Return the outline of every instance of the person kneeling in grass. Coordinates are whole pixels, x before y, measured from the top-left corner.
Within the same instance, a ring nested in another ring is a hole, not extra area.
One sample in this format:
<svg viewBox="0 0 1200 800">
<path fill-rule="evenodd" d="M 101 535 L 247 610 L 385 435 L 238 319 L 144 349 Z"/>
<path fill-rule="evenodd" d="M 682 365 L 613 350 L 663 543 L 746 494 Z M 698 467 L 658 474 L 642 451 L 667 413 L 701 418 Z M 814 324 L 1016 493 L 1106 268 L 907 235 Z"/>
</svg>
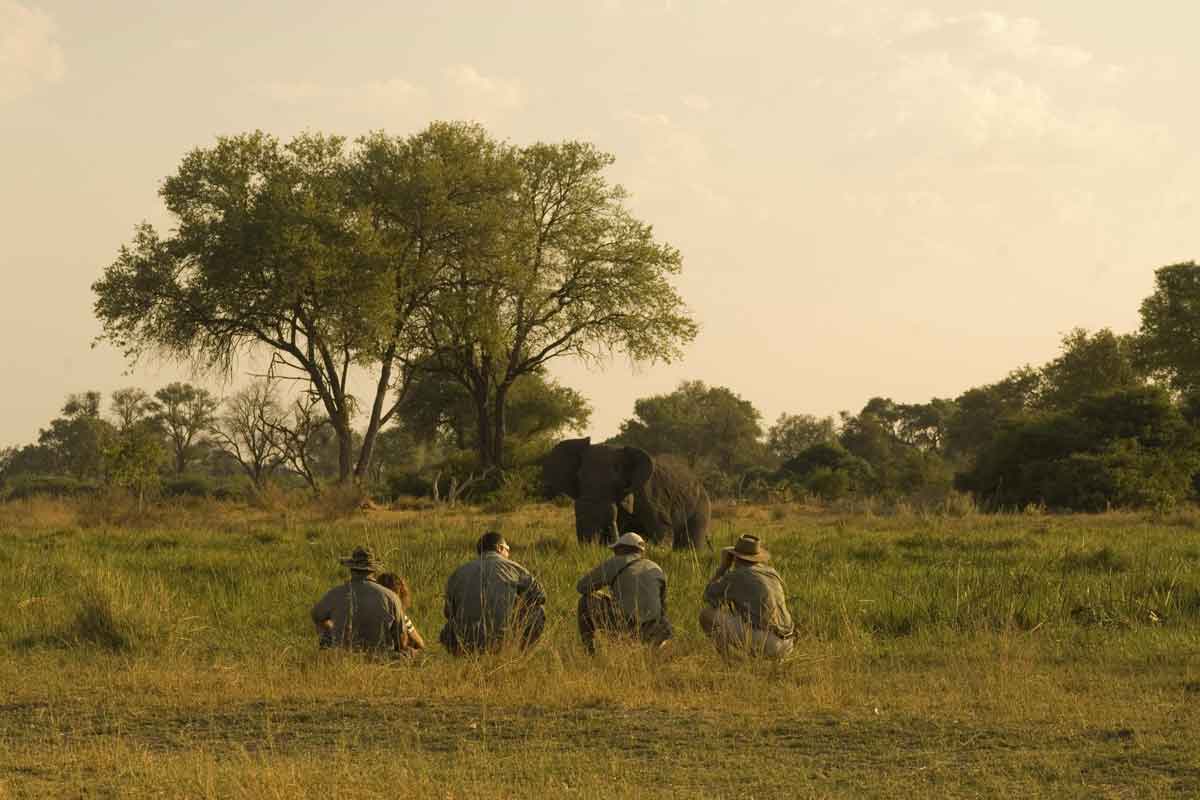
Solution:
<svg viewBox="0 0 1200 800">
<path fill-rule="evenodd" d="M 394 573 L 387 572 L 378 576 L 376 580 L 382 586 L 394 592 L 399 599 L 404 617 L 403 631 L 401 635 L 400 652 L 409 653 L 425 649 L 425 643 L 408 612 L 412 601 L 411 592 L 406 580 Z"/>
<path fill-rule="evenodd" d="M 546 596 L 540 583 L 526 568 L 508 558 L 510 547 L 500 533 L 490 530 L 480 538 L 475 547 L 479 557 L 460 566 L 449 578 L 446 589 L 444 612 L 446 623 L 438 638 L 451 655 L 462 655 L 473 652 L 498 650 L 508 641 L 515 638 L 523 650 L 538 641 L 544 629 Z"/>
<path fill-rule="evenodd" d="M 757 536 L 742 535 L 733 547 L 723 548 L 721 564 L 704 591 L 705 606 L 700 613 L 700 626 L 714 641 L 719 652 L 725 657 L 737 652 L 770 658 L 780 658 L 790 653 L 794 645 L 795 629 L 786 601 L 786 590 L 779 574 L 766 563 L 771 557 Z"/>
<path fill-rule="evenodd" d="M 405 617 L 400 599 L 394 592 L 375 581 L 373 575 L 383 567 L 368 548 L 359 547 L 349 557 L 340 559 L 340 563 L 350 568 L 350 581 L 331 589 L 313 606 L 310 614 L 323 647 L 343 647 L 352 649 L 382 652 L 389 650 L 399 653 L 405 625 Z"/>
<path fill-rule="evenodd" d="M 576 589 L 581 595 L 577 611 L 579 629 L 582 642 L 589 653 L 595 653 L 595 634 L 600 630 L 638 639 L 642 642 L 660 647 L 670 640 L 673 632 L 666 614 L 667 580 L 659 565 L 645 557 L 645 540 L 637 533 L 626 533 L 610 546 L 614 552 L 613 556 L 579 579 Z"/>
</svg>

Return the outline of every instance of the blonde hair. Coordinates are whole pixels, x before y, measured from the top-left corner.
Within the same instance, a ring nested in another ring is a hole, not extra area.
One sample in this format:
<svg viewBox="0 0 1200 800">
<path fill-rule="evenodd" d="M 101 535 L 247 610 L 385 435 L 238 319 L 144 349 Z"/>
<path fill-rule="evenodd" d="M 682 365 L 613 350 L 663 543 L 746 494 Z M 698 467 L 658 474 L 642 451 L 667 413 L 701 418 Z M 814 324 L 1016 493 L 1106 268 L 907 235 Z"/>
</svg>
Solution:
<svg viewBox="0 0 1200 800">
<path fill-rule="evenodd" d="M 387 572 L 379 575 L 376 579 L 377 583 L 391 590 L 398 595 L 402 604 L 406 609 L 410 604 L 411 600 L 411 591 L 407 581 L 394 573 Z"/>
</svg>

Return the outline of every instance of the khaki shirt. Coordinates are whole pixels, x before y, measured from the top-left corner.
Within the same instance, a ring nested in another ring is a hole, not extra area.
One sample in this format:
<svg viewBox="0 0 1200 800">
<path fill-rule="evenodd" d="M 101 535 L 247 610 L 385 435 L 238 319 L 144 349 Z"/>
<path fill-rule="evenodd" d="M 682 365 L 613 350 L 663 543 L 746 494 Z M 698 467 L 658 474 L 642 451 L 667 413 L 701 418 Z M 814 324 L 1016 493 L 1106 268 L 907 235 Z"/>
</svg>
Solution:
<svg viewBox="0 0 1200 800">
<path fill-rule="evenodd" d="M 704 593 L 704 599 L 711 606 L 729 605 L 756 630 L 770 631 L 784 640 L 794 635 L 794 627 L 786 601 L 786 590 L 780 577 L 774 569 L 764 564 L 742 564 L 735 562 L 734 566 L 708 584 Z"/>
<path fill-rule="evenodd" d="M 398 595 L 369 578 L 355 576 L 348 582 L 329 590 L 311 609 L 312 620 L 316 625 L 328 620 L 333 623 L 332 640 L 342 645 L 358 648 L 394 648 L 407 622 Z"/>
<path fill-rule="evenodd" d="M 542 605 L 545 601 L 544 591 L 529 571 L 519 564 L 503 557 L 495 551 L 488 551 L 480 557 L 461 566 L 451 575 L 447 583 L 444 613 L 446 619 L 455 629 L 460 640 L 480 645 L 503 638 L 518 600 L 530 605 Z"/>
<path fill-rule="evenodd" d="M 576 589 L 581 594 L 587 594 L 609 586 L 615 600 L 626 616 L 640 624 L 658 620 L 664 616 L 664 602 L 666 591 L 666 577 L 659 565 L 640 554 L 627 553 L 613 556 L 579 579 Z"/>
</svg>

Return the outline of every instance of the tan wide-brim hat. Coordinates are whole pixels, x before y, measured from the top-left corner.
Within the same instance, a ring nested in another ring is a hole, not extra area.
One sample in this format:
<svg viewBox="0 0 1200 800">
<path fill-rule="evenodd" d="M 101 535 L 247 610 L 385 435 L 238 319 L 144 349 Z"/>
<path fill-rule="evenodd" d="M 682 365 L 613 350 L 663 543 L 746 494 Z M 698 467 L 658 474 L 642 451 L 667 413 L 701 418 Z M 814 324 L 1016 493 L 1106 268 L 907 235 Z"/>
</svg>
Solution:
<svg viewBox="0 0 1200 800">
<path fill-rule="evenodd" d="M 761 543 L 758 537 L 750 535 L 742 535 L 733 547 L 724 547 L 722 552 L 731 554 L 736 558 L 741 560 L 755 563 L 769 561 L 770 553 Z"/>
<path fill-rule="evenodd" d="M 376 559 L 369 548 L 360 547 L 355 549 L 351 556 L 339 559 L 340 563 L 355 571 L 378 572 L 384 568 L 384 564 Z"/>
<path fill-rule="evenodd" d="M 632 547 L 644 551 L 646 547 L 645 539 L 638 534 L 630 532 L 622 535 L 613 543 L 608 546 L 612 549 L 623 546 L 628 547 Z"/>
</svg>

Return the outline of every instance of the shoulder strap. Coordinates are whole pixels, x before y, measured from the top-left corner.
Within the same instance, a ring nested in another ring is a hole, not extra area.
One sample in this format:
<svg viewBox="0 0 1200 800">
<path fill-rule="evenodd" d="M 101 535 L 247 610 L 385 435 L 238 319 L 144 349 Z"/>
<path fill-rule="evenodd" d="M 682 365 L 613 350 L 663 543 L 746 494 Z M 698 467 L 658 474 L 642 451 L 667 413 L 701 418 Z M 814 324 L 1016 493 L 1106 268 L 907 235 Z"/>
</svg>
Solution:
<svg viewBox="0 0 1200 800">
<path fill-rule="evenodd" d="M 613 576 L 608 582 L 607 584 L 610 588 L 614 586 L 617 578 L 634 563 L 642 559 L 640 557 L 632 559 L 624 564 Z"/>
</svg>

